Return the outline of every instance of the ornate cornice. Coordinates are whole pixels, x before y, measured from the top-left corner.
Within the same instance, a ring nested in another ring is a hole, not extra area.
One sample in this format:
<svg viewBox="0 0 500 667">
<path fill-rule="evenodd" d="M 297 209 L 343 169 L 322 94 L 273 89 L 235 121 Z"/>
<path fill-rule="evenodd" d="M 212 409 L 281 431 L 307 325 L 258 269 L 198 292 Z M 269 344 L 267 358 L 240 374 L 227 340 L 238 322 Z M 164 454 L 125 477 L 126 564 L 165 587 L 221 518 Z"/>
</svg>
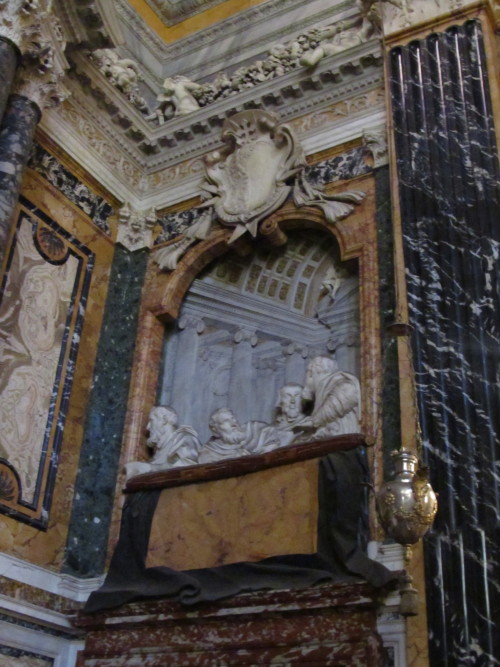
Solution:
<svg viewBox="0 0 500 667">
<path fill-rule="evenodd" d="M 138 167 L 149 173 L 156 172 L 169 166 L 205 153 L 219 145 L 218 133 L 226 117 L 248 108 L 259 108 L 276 113 L 284 120 L 296 118 L 317 109 L 325 108 L 339 100 L 377 88 L 382 82 L 381 52 L 378 40 L 374 40 L 322 60 L 314 70 L 300 68 L 282 76 L 247 89 L 236 95 L 225 98 L 185 116 L 174 118 L 157 127 L 152 127 L 139 112 L 128 104 L 121 93 L 81 54 L 75 54 L 74 59 L 79 84 L 68 82 L 75 100 L 91 121 L 100 127 L 136 162 Z"/>
<path fill-rule="evenodd" d="M 157 72 L 157 83 L 164 75 L 184 74 L 193 79 L 200 79 L 217 71 L 230 61 L 234 66 L 241 62 L 260 55 L 270 44 L 288 39 L 311 26 L 343 19 L 354 16 L 358 11 L 349 0 L 342 0 L 335 2 L 327 2 L 323 0 L 309 1 L 305 13 L 303 0 L 271 0 L 241 12 L 200 31 L 194 33 L 171 44 L 167 44 L 149 28 L 140 16 L 134 11 L 126 0 L 117 0 L 115 4 L 117 13 L 139 42 L 152 54 L 151 58 L 157 61 L 161 71 Z M 233 38 L 243 33 L 247 34 L 245 47 L 243 51 L 241 41 Z M 289 15 L 285 21 L 279 19 L 295 11 L 297 15 L 293 21 Z M 192 57 L 206 49 L 203 59 Z M 184 63 L 190 60 L 189 72 L 183 70 Z M 137 57 L 131 46 L 128 54 Z"/>
</svg>

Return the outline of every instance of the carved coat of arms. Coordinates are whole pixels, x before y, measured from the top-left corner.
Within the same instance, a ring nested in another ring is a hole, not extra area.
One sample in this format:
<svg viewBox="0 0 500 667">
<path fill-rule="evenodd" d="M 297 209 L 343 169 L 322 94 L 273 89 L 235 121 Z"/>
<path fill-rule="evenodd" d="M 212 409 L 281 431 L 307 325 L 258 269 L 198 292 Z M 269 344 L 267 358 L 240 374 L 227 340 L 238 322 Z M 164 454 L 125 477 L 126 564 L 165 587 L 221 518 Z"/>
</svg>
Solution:
<svg viewBox="0 0 500 667">
<path fill-rule="evenodd" d="M 253 110 L 240 113 L 227 120 L 223 128 L 222 139 L 226 145 L 224 149 L 210 154 L 206 160 L 206 182 L 203 189 L 214 197 L 206 203 L 213 204 L 215 212 L 221 224 L 235 227 L 235 238 L 248 230 L 254 237 L 257 233 L 258 223 L 282 204 L 291 190 L 291 185 L 287 182 L 295 173 L 298 165 L 304 162 L 302 151 L 289 127 L 278 123 L 277 119 L 270 113 L 257 110 Z"/>
<path fill-rule="evenodd" d="M 222 225 L 235 228 L 228 242 L 232 243 L 246 232 L 257 237 L 260 222 L 279 208 L 290 194 L 297 206 L 317 206 L 322 208 L 328 221 L 333 223 L 347 216 L 366 194 L 356 190 L 334 195 L 326 195 L 322 189 L 308 182 L 305 173 L 306 162 L 302 148 L 291 127 L 282 123 L 271 113 L 256 109 L 238 113 L 226 120 L 222 129 L 223 148 L 208 155 L 205 159 L 205 178 L 202 188 L 205 201 L 200 205 L 198 219 L 186 232 L 183 237 L 161 249 L 154 256 L 161 269 L 172 270 L 190 245 L 207 237 L 215 221 Z"/>
</svg>

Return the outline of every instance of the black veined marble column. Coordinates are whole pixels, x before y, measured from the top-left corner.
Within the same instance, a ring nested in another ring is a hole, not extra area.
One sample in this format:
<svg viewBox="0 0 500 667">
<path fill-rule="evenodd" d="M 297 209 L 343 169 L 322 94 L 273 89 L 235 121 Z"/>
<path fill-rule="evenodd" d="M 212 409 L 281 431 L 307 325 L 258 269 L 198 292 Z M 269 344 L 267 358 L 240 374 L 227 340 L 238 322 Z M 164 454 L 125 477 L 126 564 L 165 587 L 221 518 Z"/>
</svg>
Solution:
<svg viewBox="0 0 500 667">
<path fill-rule="evenodd" d="M 33 143 L 36 127 L 41 117 L 41 113 L 37 105 L 27 98 L 21 95 L 14 94 L 9 97 L 3 119 L 0 128 L 0 257 L 3 256 L 10 229 L 12 215 L 18 199 L 23 175 Z"/>
<path fill-rule="evenodd" d="M 5 38 L 0 36 L 0 121 L 3 116 L 12 85 L 19 58 L 19 52 L 12 42 Z"/>
<path fill-rule="evenodd" d="M 430 467 L 432 485 L 439 495 L 440 507 L 433 531 L 425 542 L 427 599 L 431 664 L 440 667 L 455 665 L 489 666 L 500 663 L 499 631 L 494 629 L 500 612 L 500 475 L 498 470 L 500 427 L 500 174 L 480 22 L 471 21 L 390 51 L 391 87 L 408 293 L 419 410 L 425 458 Z"/>
</svg>

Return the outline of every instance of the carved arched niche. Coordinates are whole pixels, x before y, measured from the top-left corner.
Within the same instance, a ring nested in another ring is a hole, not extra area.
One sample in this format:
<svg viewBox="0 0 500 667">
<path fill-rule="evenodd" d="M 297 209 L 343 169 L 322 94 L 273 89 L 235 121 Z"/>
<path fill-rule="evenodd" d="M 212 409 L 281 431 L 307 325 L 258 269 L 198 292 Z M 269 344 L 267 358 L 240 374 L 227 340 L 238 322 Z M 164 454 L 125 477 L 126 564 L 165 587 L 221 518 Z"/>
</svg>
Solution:
<svg viewBox="0 0 500 667">
<path fill-rule="evenodd" d="M 228 246 L 231 230 L 224 228 L 215 229 L 205 241 L 201 241 L 188 251 L 172 272 L 161 272 L 155 263 L 153 250 L 147 271 L 142 301 L 122 454 L 122 463 L 146 458 L 146 426 L 150 409 L 157 403 L 166 323 L 175 321 L 179 317 L 181 306 L 192 283 L 208 265 L 231 249 L 243 254 L 252 253 L 254 245 L 265 241 L 269 245 L 283 245 L 287 240 L 287 235 L 295 230 L 317 230 L 335 239 L 338 245 L 341 262 L 356 260 L 359 280 L 359 368 L 346 370 L 356 371 L 361 385 L 361 419 L 362 431 L 368 444 L 376 445 L 370 456 L 373 480 L 378 481 L 377 451 L 380 446 L 379 416 L 380 366 L 377 245 L 374 197 L 374 181 L 370 175 L 356 179 L 356 188 L 367 193 L 365 199 L 348 217 L 334 225 L 328 223 L 321 210 L 314 207 L 296 208 L 292 202 L 288 202 L 261 224 L 259 237 L 254 241 L 240 240 Z M 326 191 L 332 195 L 343 186 L 330 185 Z"/>
</svg>

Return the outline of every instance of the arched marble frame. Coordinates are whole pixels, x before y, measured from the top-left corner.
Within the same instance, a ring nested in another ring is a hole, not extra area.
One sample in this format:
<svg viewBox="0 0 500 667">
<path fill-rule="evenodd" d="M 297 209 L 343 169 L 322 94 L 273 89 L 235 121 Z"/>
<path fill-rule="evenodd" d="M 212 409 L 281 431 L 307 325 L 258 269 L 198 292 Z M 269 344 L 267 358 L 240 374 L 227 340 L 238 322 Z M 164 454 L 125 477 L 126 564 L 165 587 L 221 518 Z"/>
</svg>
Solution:
<svg viewBox="0 0 500 667">
<path fill-rule="evenodd" d="M 290 201 L 261 224 L 261 229 L 271 243 L 282 245 L 288 230 L 310 228 L 324 231 L 334 236 L 339 244 L 341 260 L 357 259 L 359 269 L 360 297 L 360 379 L 362 390 L 362 430 L 369 445 L 373 445 L 370 456 L 373 482 L 378 486 L 381 468 L 379 452 L 381 448 L 380 413 L 380 392 L 381 364 L 378 280 L 377 235 L 375 216 L 375 186 L 373 177 L 369 175 L 353 180 L 356 188 L 365 191 L 367 196 L 351 215 L 333 225 L 328 223 L 320 209 L 313 207 L 297 207 Z M 154 250 L 151 256 L 145 278 L 136 344 L 122 450 L 122 463 L 146 458 L 145 444 L 148 413 L 155 402 L 159 378 L 165 323 L 176 319 L 185 295 L 191 284 L 205 266 L 229 250 L 227 243 L 232 231 L 219 227 L 211 233 L 210 237 L 190 249 L 172 272 L 160 272 L 154 261 Z M 329 194 L 346 188 L 345 183 L 332 185 L 326 189 Z M 242 252 L 251 251 L 251 244 L 244 242 L 236 248 Z M 121 477 L 118 484 L 124 483 Z"/>
</svg>

